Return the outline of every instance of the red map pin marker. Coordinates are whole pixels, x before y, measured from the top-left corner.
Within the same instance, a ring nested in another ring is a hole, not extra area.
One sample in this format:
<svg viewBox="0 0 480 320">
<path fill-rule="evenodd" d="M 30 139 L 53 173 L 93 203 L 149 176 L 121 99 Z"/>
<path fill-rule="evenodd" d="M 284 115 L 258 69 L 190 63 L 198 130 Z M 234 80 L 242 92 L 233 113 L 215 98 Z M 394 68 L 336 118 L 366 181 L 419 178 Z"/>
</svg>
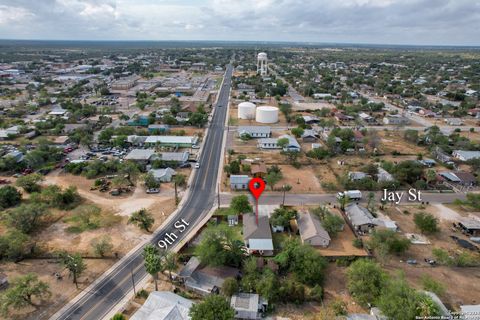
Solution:
<svg viewBox="0 0 480 320">
<path fill-rule="evenodd" d="M 263 192 L 265 188 L 265 182 L 260 178 L 254 178 L 250 180 L 249 185 L 249 189 L 250 191 L 257 201 Z"/>
</svg>

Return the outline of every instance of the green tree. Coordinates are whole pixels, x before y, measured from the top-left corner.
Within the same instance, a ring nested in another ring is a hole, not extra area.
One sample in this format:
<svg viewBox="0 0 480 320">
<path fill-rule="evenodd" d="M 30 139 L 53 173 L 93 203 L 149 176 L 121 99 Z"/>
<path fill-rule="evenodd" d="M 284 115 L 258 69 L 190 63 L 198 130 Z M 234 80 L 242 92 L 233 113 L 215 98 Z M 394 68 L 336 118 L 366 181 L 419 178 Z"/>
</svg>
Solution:
<svg viewBox="0 0 480 320">
<path fill-rule="evenodd" d="M 21 194 L 15 187 L 11 186 L 5 186 L 0 188 L 0 209 L 5 209 L 16 205 L 20 203 L 22 197 Z"/>
<path fill-rule="evenodd" d="M 27 204 L 23 204 L 7 212 L 5 218 L 8 225 L 17 229 L 26 234 L 30 233 L 39 226 L 42 221 L 42 219 L 49 215 L 46 205 L 39 203 L 31 203 Z"/>
<path fill-rule="evenodd" d="M 282 202 L 282 206 L 286 205 L 285 204 L 285 200 L 286 192 L 287 192 L 291 191 L 292 187 L 292 186 L 288 184 L 284 184 L 283 186 L 282 184 L 283 197 Z"/>
<path fill-rule="evenodd" d="M 437 176 L 436 171 L 432 169 L 428 169 L 426 173 L 426 179 L 428 184 L 434 184 L 436 182 Z"/>
<path fill-rule="evenodd" d="M 185 175 L 183 174 L 177 174 L 173 177 L 173 181 L 178 185 L 176 186 L 182 187 L 186 186 L 187 180 Z"/>
<path fill-rule="evenodd" d="M 162 262 L 162 258 L 159 253 L 158 249 L 154 245 L 149 244 L 144 247 L 143 254 L 145 270 L 151 275 L 154 280 L 155 286 L 155 291 L 158 291 L 158 282 L 157 284 L 158 277 L 158 273 L 164 271 L 165 266 Z"/>
<path fill-rule="evenodd" d="M 442 296 L 445 294 L 446 290 L 445 285 L 442 283 L 434 280 L 431 276 L 427 274 L 423 274 L 421 278 L 421 280 L 422 286 L 424 290 L 432 292 L 438 295 L 438 296 Z"/>
<path fill-rule="evenodd" d="M 392 319 L 405 320 L 416 319 L 417 315 L 421 317 L 438 315 L 438 308 L 428 296 L 419 293 L 409 286 L 402 276 L 390 280 L 383 289 L 377 303 L 378 306 L 384 315 L 388 318 Z"/>
<path fill-rule="evenodd" d="M 60 252 L 58 257 L 61 265 L 62 265 L 67 269 L 69 270 L 70 274 L 73 278 L 73 284 L 74 282 L 76 286 L 78 289 L 78 279 L 81 275 L 86 269 L 86 265 L 81 255 L 77 253 L 73 254 L 70 254 L 66 252 Z"/>
<path fill-rule="evenodd" d="M 225 297 L 230 297 L 238 292 L 239 288 L 238 282 L 235 278 L 231 277 L 227 277 L 229 278 L 226 278 L 222 285 L 222 289 L 221 290 L 223 295 L 227 296 Z"/>
<path fill-rule="evenodd" d="M 271 216 L 270 221 L 271 225 L 276 226 L 289 227 L 290 225 L 290 220 L 294 219 L 297 215 L 297 211 L 296 210 L 292 210 L 282 207 L 275 209 Z"/>
<path fill-rule="evenodd" d="M 423 168 L 422 164 L 412 160 L 408 160 L 400 163 L 394 167 L 394 176 L 396 180 L 403 184 L 412 184 L 421 179 L 423 172 Z"/>
<path fill-rule="evenodd" d="M 146 174 L 144 179 L 144 183 L 147 189 L 159 188 L 160 187 L 160 183 L 156 180 L 152 173 L 147 173 L 149 174 Z"/>
<path fill-rule="evenodd" d="M 306 297 L 305 287 L 303 284 L 291 279 L 284 281 L 281 285 L 279 289 L 279 295 L 284 303 L 293 303 L 299 305 L 304 304 Z"/>
<path fill-rule="evenodd" d="M 37 275 L 32 273 L 25 274 L 27 275 L 17 277 L 12 280 L 9 287 L 0 297 L 0 309 L 3 316 L 8 317 L 11 310 L 19 310 L 28 306 L 32 306 L 37 307 L 38 305 L 34 303 L 33 299 L 45 299 L 50 297 L 51 295 L 48 284 L 39 280 Z"/>
<path fill-rule="evenodd" d="M 246 195 L 239 195 L 232 198 L 230 205 L 231 210 L 236 214 L 240 214 L 247 213 L 252 211 L 252 208 Z"/>
<path fill-rule="evenodd" d="M 119 313 L 115 314 L 111 319 L 112 320 L 126 320 L 126 318 L 123 314 Z"/>
<path fill-rule="evenodd" d="M 169 279 L 171 283 L 173 280 L 172 275 L 172 271 L 175 271 L 177 268 L 177 258 L 176 253 L 172 251 L 168 251 L 162 256 L 165 269 L 166 270 L 169 272 Z"/>
<path fill-rule="evenodd" d="M 295 128 L 291 129 L 291 133 L 296 137 L 298 138 L 302 136 L 304 132 L 304 129 L 300 127 Z"/>
<path fill-rule="evenodd" d="M 150 229 L 153 225 L 155 220 L 154 219 L 152 215 L 144 208 L 143 208 L 138 211 L 134 212 L 130 217 L 128 221 L 129 224 L 134 224 L 141 228 L 143 230 L 150 232 Z"/>
<path fill-rule="evenodd" d="M 327 262 L 325 258 L 320 255 L 315 249 L 308 245 L 300 244 L 296 239 L 290 239 L 285 242 L 283 251 L 275 256 L 275 260 L 279 265 L 283 272 L 290 272 L 294 273 L 296 279 L 302 283 L 308 285 L 313 286 L 317 284 L 321 285 L 324 278 L 324 271 L 327 266 Z"/>
<path fill-rule="evenodd" d="M 235 311 L 230 305 L 229 301 L 226 300 L 223 296 L 217 295 L 209 295 L 201 302 L 193 305 L 190 309 L 189 315 L 190 315 L 192 320 L 233 320 L 235 315 Z"/>
<path fill-rule="evenodd" d="M 239 161 L 235 161 L 237 160 L 233 161 L 232 161 L 229 166 L 230 170 L 230 174 L 239 174 L 240 172 L 240 165 Z"/>
<path fill-rule="evenodd" d="M 103 258 L 104 257 L 109 253 L 112 251 L 113 247 L 112 241 L 110 236 L 106 235 L 93 239 L 91 242 L 91 245 L 93 249 L 95 254 Z"/>
<path fill-rule="evenodd" d="M 279 182 L 282 178 L 282 174 L 281 173 L 273 172 L 269 172 L 265 177 L 266 184 L 269 186 L 272 191 L 273 191 L 275 184 Z"/>
<path fill-rule="evenodd" d="M 331 213 L 327 213 L 322 221 L 322 224 L 326 231 L 334 238 L 337 234 L 339 232 L 343 229 L 345 222 L 343 218 L 337 215 Z"/>
<path fill-rule="evenodd" d="M 394 254 L 398 255 L 404 253 L 409 248 L 411 243 L 408 239 L 401 237 L 393 230 L 376 230 L 372 233 L 370 241 L 369 240 L 368 244 L 372 249 L 376 251 L 380 258 L 385 258 L 389 254 Z"/>
<path fill-rule="evenodd" d="M 16 184 L 17 186 L 22 188 L 27 192 L 29 193 L 36 192 L 40 191 L 40 187 L 39 183 L 43 181 L 44 179 L 42 175 L 38 174 L 30 174 L 28 175 L 22 176 L 17 179 Z"/>
<path fill-rule="evenodd" d="M 361 259 L 352 263 L 347 270 L 347 287 L 352 297 L 360 304 L 364 306 L 368 306 L 368 304 L 373 304 L 380 296 L 383 288 L 386 284 L 387 276 L 385 272 L 381 269 L 380 265 L 370 260 L 365 259 Z"/>
<path fill-rule="evenodd" d="M 344 211 L 345 211 L 345 207 L 347 206 L 350 201 L 350 199 L 344 192 L 343 194 L 336 197 L 337 201 L 339 204 L 341 210 Z"/>
<path fill-rule="evenodd" d="M 255 281 L 254 287 L 256 292 L 260 295 L 265 298 L 269 301 L 274 302 L 278 300 L 280 294 L 279 290 L 280 286 L 280 282 L 278 281 L 278 277 L 271 269 L 265 268 L 262 273 L 258 275 L 258 277 Z"/>
<path fill-rule="evenodd" d="M 438 219 L 436 218 L 432 215 L 428 213 L 424 212 L 419 212 L 421 213 L 416 213 L 414 216 L 414 221 L 417 228 L 423 233 L 429 233 L 427 234 L 435 233 L 439 231 L 438 224 Z"/>
<path fill-rule="evenodd" d="M 219 225 L 215 226 L 209 226 L 203 233 L 203 237 L 199 244 L 195 249 L 195 253 L 203 264 L 215 266 L 228 265 L 236 267 L 240 266 L 245 255 L 243 248 L 243 242 L 238 239 L 233 229 L 225 225 Z"/>
<path fill-rule="evenodd" d="M 15 229 L 9 231 L 4 235 L 0 236 L 0 258 L 9 260 L 18 261 L 22 259 L 28 252 L 28 245 L 30 241 L 29 236 Z"/>
<path fill-rule="evenodd" d="M 281 138 L 277 140 L 277 145 L 281 148 L 283 149 L 284 148 L 288 145 L 289 141 L 289 139 L 287 138 Z"/>
</svg>

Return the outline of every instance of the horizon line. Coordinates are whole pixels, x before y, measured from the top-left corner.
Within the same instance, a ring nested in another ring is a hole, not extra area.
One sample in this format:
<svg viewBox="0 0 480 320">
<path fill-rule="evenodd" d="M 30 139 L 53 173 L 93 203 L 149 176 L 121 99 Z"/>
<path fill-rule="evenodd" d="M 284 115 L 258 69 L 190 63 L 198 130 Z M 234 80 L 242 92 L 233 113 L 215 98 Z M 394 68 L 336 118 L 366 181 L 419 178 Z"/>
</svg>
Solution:
<svg viewBox="0 0 480 320">
<path fill-rule="evenodd" d="M 307 41 L 272 40 L 192 40 L 179 39 L 175 40 L 153 40 L 143 39 L 139 40 L 127 39 L 24 39 L 0 38 L 0 42 L 6 41 L 33 42 L 93 42 L 97 43 L 104 42 L 129 42 L 133 43 L 146 42 L 179 42 L 186 43 L 190 42 L 201 43 L 215 42 L 222 43 L 234 43 L 271 44 L 283 44 L 304 45 L 308 46 L 323 45 L 350 46 L 373 46 L 396 47 L 436 47 L 459 48 L 471 48 L 480 49 L 480 44 L 473 45 L 467 44 L 430 44 L 386 43 L 354 42 L 329 42 Z"/>
</svg>

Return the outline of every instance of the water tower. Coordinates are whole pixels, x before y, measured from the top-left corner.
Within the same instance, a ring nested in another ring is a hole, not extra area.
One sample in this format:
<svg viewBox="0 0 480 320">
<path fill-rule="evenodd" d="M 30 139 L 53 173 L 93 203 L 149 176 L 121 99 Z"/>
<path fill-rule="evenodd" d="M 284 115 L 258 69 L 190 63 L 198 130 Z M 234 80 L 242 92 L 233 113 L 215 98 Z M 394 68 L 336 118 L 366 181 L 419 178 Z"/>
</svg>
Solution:
<svg viewBox="0 0 480 320">
<path fill-rule="evenodd" d="M 267 54 L 263 52 L 262 52 L 258 54 L 257 59 L 257 73 L 258 73 L 262 76 L 266 76 L 268 72 L 268 61 Z"/>
</svg>

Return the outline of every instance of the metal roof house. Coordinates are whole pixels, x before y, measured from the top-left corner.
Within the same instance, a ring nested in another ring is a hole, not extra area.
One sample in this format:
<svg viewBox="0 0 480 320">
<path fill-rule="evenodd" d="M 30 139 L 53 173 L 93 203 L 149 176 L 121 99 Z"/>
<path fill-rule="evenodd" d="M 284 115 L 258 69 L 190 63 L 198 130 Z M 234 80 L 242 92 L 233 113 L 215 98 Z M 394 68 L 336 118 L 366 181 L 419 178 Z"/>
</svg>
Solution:
<svg viewBox="0 0 480 320">
<path fill-rule="evenodd" d="M 287 135 L 282 135 L 277 139 L 271 138 L 267 138 L 259 139 L 257 145 L 258 148 L 265 149 L 278 149 L 282 148 L 278 145 L 278 140 L 283 139 L 287 139 L 288 141 L 287 145 L 282 149 L 285 151 L 300 152 L 301 148 L 300 144 L 297 141 L 293 136 Z"/>
<path fill-rule="evenodd" d="M 393 176 L 388 172 L 384 169 L 380 167 L 378 167 L 377 182 L 388 182 L 393 181 L 395 180 Z"/>
<path fill-rule="evenodd" d="M 250 177 L 247 175 L 231 175 L 230 178 L 230 188 L 233 190 L 244 190 L 248 189 L 248 184 L 250 180 Z"/>
<path fill-rule="evenodd" d="M 468 218 L 462 218 L 458 223 L 459 225 L 464 231 L 470 235 L 475 236 L 480 236 L 480 221 L 474 219 Z"/>
<path fill-rule="evenodd" d="M 480 151 L 472 151 L 458 150 L 454 150 L 452 154 L 453 157 L 461 161 L 466 161 L 474 159 L 480 158 Z"/>
<path fill-rule="evenodd" d="M 239 126 L 237 131 L 239 136 L 243 136 L 241 135 L 246 134 L 250 135 L 253 138 L 269 138 L 271 135 L 271 127 L 267 126 Z"/>
<path fill-rule="evenodd" d="M 351 223 L 356 232 L 369 232 L 375 227 L 374 218 L 369 210 L 356 204 L 351 204 L 345 207 L 345 213 L 348 219 Z"/>
<path fill-rule="evenodd" d="M 308 212 L 306 213 L 299 213 L 297 220 L 299 230 L 302 243 L 320 247 L 327 247 L 330 243 L 331 239 L 327 231 L 323 227 L 321 223 L 317 217 Z"/>
<path fill-rule="evenodd" d="M 464 186 L 469 187 L 476 185 L 476 179 L 474 175 L 468 172 L 460 171 L 450 171 L 446 172 L 442 172 L 438 173 L 442 178 L 452 183 Z"/>
<path fill-rule="evenodd" d="M 189 152 L 163 152 L 158 154 L 158 159 L 164 161 L 173 162 L 177 162 L 181 164 L 184 163 L 188 162 L 189 156 L 190 156 Z"/>
<path fill-rule="evenodd" d="M 231 307 L 235 310 L 235 319 L 262 319 L 262 314 L 266 312 L 268 304 L 267 301 L 257 294 L 247 293 L 239 293 L 232 296 L 230 302 Z"/>
<path fill-rule="evenodd" d="M 370 177 L 369 175 L 363 172 L 348 172 L 348 176 L 349 180 L 355 181 L 364 179 Z"/>
<path fill-rule="evenodd" d="M 258 217 L 258 226 L 257 224 L 255 215 L 250 214 L 243 214 L 243 235 L 248 252 L 252 254 L 257 253 L 261 255 L 269 256 L 273 255 L 273 250 L 274 250 L 271 230 L 268 217 L 266 216 L 262 216 Z"/>
<path fill-rule="evenodd" d="M 177 173 L 171 168 L 166 168 L 162 169 L 153 169 L 148 172 L 153 175 L 154 179 L 158 182 L 170 182 L 172 181 L 172 177 Z"/>
<path fill-rule="evenodd" d="M 161 133 L 165 133 L 170 131 L 170 129 L 168 125 L 162 124 L 151 124 L 149 125 L 148 126 L 148 132 L 151 133 L 157 132 Z"/>
<path fill-rule="evenodd" d="M 401 115 L 396 114 L 394 115 L 388 115 L 383 118 L 383 123 L 386 125 L 406 125 L 410 123 L 410 121 L 408 118 Z"/>
<path fill-rule="evenodd" d="M 134 149 L 128 153 L 125 157 L 124 159 L 127 160 L 137 161 L 142 162 L 146 162 L 150 161 L 150 160 L 155 153 L 155 149 Z"/>
<path fill-rule="evenodd" d="M 310 129 L 306 129 L 302 135 L 301 134 L 302 141 L 307 142 L 313 142 L 317 141 L 319 136 L 318 135 L 315 131 Z"/>
<path fill-rule="evenodd" d="M 207 295 L 213 293 L 218 293 L 225 279 L 230 277 L 237 278 L 240 272 L 238 269 L 226 266 L 214 267 L 206 266 L 208 267 L 202 267 L 200 261 L 197 257 L 192 257 L 179 273 L 178 276 L 187 289 L 195 292 L 201 295 Z"/>
<path fill-rule="evenodd" d="M 198 136 L 148 136 L 145 141 L 145 144 L 155 145 L 158 144 L 162 146 L 171 146 L 186 147 L 190 148 L 198 142 Z"/>
<path fill-rule="evenodd" d="M 189 311 L 194 303 L 190 300 L 184 298 L 174 293 L 166 291 L 155 291 L 150 293 L 146 301 L 130 318 L 130 320 L 190 320 Z"/>
</svg>

